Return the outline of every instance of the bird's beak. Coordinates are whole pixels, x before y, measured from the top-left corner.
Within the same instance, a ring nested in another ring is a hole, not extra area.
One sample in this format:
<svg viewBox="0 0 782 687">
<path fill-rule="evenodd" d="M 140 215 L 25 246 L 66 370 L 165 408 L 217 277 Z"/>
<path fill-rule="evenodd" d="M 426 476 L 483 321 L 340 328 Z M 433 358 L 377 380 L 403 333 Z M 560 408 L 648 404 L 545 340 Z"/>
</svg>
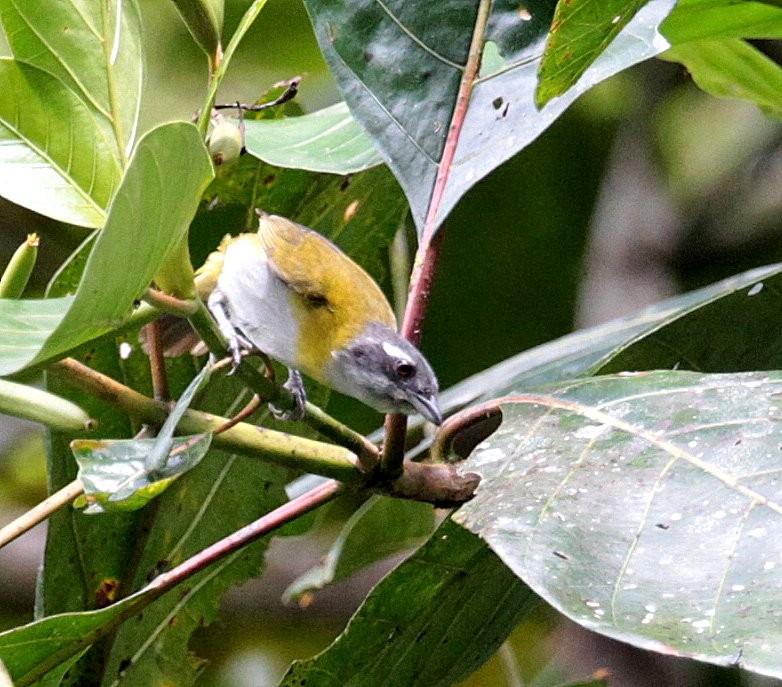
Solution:
<svg viewBox="0 0 782 687">
<path fill-rule="evenodd" d="M 427 419 L 436 425 L 441 425 L 443 420 L 436 394 L 428 395 L 422 393 L 418 394 L 412 393 L 409 397 L 409 401 L 413 407 Z"/>
</svg>

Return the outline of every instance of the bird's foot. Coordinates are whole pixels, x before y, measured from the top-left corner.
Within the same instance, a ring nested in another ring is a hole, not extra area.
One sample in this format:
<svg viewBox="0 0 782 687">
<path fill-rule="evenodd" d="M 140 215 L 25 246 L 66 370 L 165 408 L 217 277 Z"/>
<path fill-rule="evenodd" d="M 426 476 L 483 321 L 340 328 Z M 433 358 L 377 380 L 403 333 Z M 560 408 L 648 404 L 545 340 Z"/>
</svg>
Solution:
<svg viewBox="0 0 782 687">
<path fill-rule="evenodd" d="M 302 420 L 306 413 L 306 392 L 301 375 L 298 370 L 290 369 L 287 380 L 283 386 L 286 389 L 293 395 L 295 402 L 295 407 L 292 409 L 281 409 L 277 407 L 272 403 L 269 403 L 269 407 L 274 418 L 278 420 L 287 421 Z"/>
</svg>

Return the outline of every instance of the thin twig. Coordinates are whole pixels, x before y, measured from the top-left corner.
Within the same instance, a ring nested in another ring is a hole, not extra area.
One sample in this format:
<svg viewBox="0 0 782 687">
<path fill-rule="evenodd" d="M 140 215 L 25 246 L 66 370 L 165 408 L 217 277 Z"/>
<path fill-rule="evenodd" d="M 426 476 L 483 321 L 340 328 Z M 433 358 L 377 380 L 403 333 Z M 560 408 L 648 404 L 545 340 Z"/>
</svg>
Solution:
<svg viewBox="0 0 782 687">
<path fill-rule="evenodd" d="M 170 392 L 168 381 L 163 348 L 160 332 L 160 325 L 158 319 L 145 326 L 146 339 L 150 364 L 150 370 L 153 392 L 153 396 L 156 400 L 166 402 L 170 400 Z"/>
<path fill-rule="evenodd" d="M 79 480 L 74 480 L 5 526 L 0 529 L 0 548 L 9 543 L 43 521 L 59 509 L 69 504 L 77 497 L 84 493 L 83 486 Z"/>
<path fill-rule="evenodd" d="M 230 429 L 253 414 L 261 405 L 261 401 L 258 395 L 255 393 L 246 406 L 227 422 L 213 431 L 213 435 L 218 435 Z"/>
<path fill-rule="evenodd" d="M 195 299 L 191 300 L 183 300 L 175 297 L 153 288 L 149 288 L 145 292 L 142 298 L 146 302 L 155 307 L 159 311 L 176 315 L 183 317 L 189 317 L 195 313 L 199 307 L 199 301 Z"/>
<path fill-rule="evenodd" d="M 291 101 L 297 94 L 301 79 L 300 75 L 287 80 L 273 85 L 276 87 L 286 86 L 286 90 L 277 98 L 269 102 L 258 104 L 244 104 L 237 102 L 233 103 L 217 104 L 213 106 L 213 110 L 232 109 L 255 112 L 261 111 L 275 107 Z"/>
</svg>

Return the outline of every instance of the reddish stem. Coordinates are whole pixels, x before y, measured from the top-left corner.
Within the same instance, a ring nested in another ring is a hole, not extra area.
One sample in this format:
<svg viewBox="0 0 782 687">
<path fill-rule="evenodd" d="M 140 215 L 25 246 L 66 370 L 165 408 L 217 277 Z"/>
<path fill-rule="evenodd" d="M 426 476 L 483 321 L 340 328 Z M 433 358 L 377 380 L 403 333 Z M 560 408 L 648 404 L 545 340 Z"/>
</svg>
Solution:
<svg viewBox="0 0 782 687">
<path fill-rule="evenodd" d="M 457 96 L 425 220 L 411 278 L 410 293 L 401 329 L 402 335 L 418 346 L 421 340 L 422 331 L 440 252 L 443 232 L 438 232 L 440 209 L 469 105 L 474 84 L 479 74 L 486 30 L 491 6 L 491 0 L 481 0 L 466 63 Z M 386 437 L 380 466 L 381 474 L 388 478 L 401 475 L 406 431 L 406 418 L 402 415 L 389 415 L 385 423 Z"/>
</svg>

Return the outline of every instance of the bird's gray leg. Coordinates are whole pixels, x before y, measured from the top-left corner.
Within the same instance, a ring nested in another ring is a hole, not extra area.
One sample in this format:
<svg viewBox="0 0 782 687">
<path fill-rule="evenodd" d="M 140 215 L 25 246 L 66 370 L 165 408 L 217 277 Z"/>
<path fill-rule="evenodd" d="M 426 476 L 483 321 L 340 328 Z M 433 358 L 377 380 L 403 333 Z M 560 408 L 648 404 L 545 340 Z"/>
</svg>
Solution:
<svg viewBox="0 0 782 687">
<path fill-rule="evenodd" d="M 295 408 L 291 410 L 278 409 L 274 404 L 270 403 L 269 407 L 273 415 L 276 419 L 285 421 L 300 420 L 306 415 L 306 392 L 300 372 L 295 369 L 289 369 L 288 379 L 282 387 L 291 392 L 295 400 Z"/>
<path fill-rule="evenodd" d="M 230 321 L 228 314 L 228 305 L 226 297 L 219 288 L 215 288 L 209 296 L 207 302 L 208 307 L 215 318 L 222 333 L 228 341 L 228 347 L 233 363 L 234 368 L 240 364 L 241 360 L 241 339 L 239 334 Z"/>
</svg>

